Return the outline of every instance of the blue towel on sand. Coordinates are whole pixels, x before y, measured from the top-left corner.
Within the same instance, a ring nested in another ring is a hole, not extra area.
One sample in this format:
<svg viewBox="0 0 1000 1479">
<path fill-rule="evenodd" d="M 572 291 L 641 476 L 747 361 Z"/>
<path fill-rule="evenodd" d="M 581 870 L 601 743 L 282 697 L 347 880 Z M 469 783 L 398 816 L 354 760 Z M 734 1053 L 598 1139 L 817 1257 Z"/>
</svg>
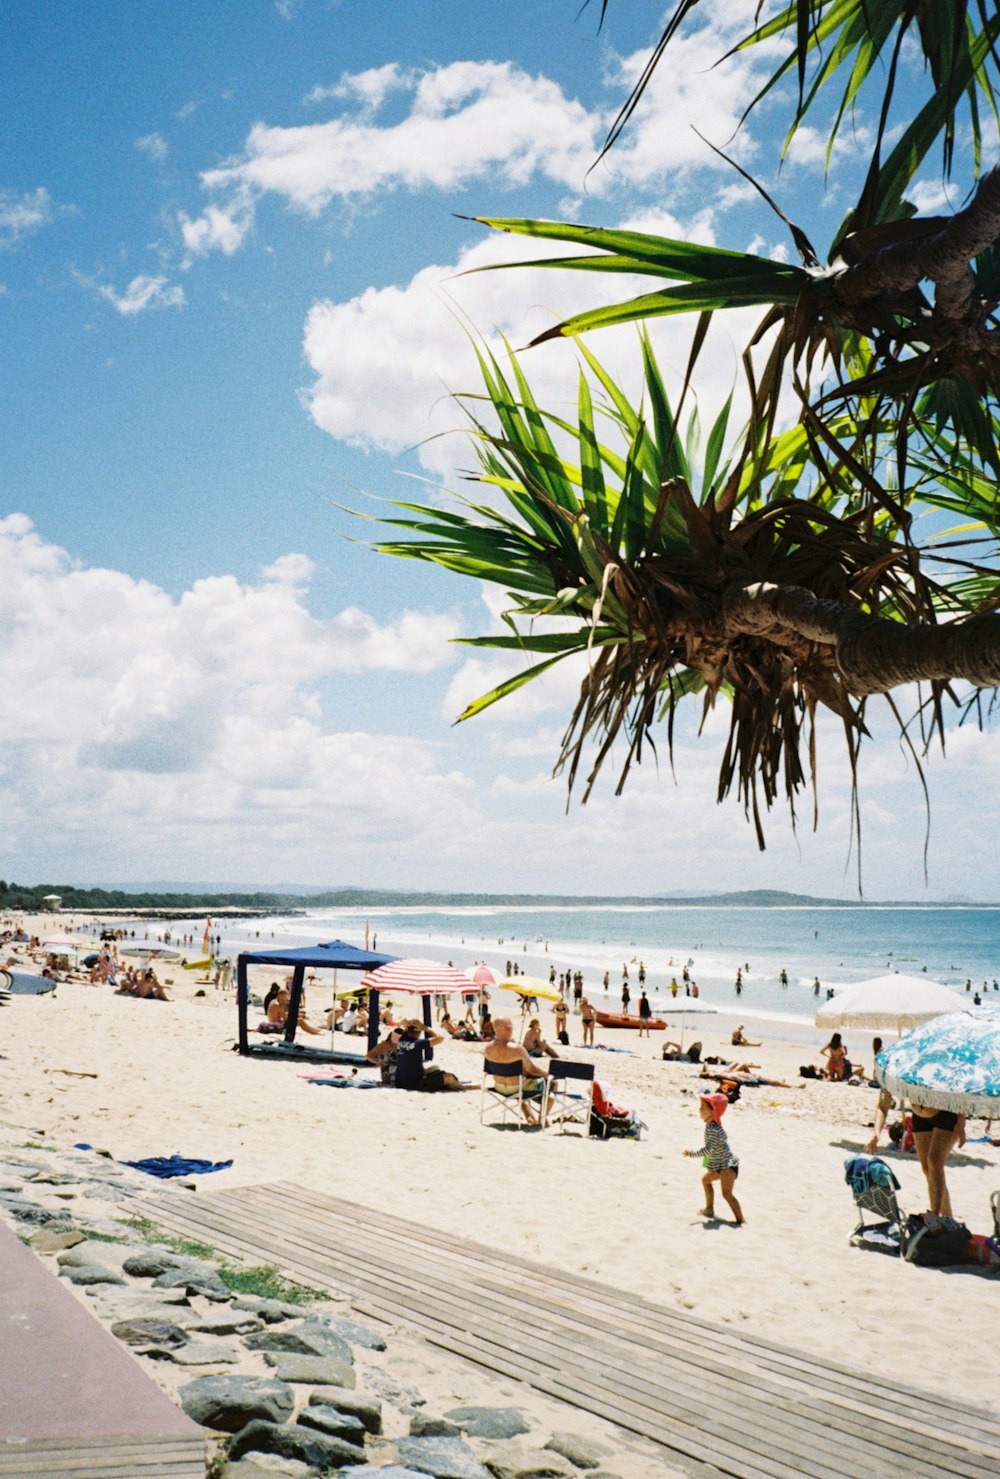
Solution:
<svg viewBox="0 0 1000 1479">
<path fill-rule="evenodd" d="M 202 1159 L 184 1157 L 178 1154 L 167 1157 L 153 1157 L 135 1161 L 123 1160 L 118 1162 L 161 1179 L 220 1171 L 231 1167 L 234 1163 L 232 1159 L 217 1163 Z M 94 1149 L 90 1144 L 78 1143 L 73 1147 L 83 1150 Z"/>
</svg>

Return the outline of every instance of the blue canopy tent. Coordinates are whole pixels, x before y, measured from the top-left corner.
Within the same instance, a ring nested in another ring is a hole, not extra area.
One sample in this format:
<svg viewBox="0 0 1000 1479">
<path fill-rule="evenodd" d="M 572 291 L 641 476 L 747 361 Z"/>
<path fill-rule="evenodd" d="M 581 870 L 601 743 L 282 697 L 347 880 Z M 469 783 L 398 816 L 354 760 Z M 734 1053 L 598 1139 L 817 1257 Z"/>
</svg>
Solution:
<svg viewBox="0 0 1000 1479">
<path fill-rule="evenodd" d="M 261 950 L 240 954 L 237 964 L 237 997 L 239 1016 L 239 1050 L 241 1054 L 277 1058 L 295 1057 L 301 1061 L 330 1062 L 359 1066 L 365 1064 L 366 1058 L 361 1055 L 324 1049 L 293 1045 L 300 1009 L 306 969 L 325 969 L 367 972 L 395 960 L 394 956 L 363 950 L 339 940 L 309 946 L 283 949 Z M 249 988 L 246 969 L 253 964 L 275 965 L 292 970 L 292 985 L 287 1024 L 281 1041 L 250 1044 L 248 1033 Z M 378 1039 L 378 1010 L 377 993 L 373 993 L 369 1014 L 369 1046 Z"/>
</svg>

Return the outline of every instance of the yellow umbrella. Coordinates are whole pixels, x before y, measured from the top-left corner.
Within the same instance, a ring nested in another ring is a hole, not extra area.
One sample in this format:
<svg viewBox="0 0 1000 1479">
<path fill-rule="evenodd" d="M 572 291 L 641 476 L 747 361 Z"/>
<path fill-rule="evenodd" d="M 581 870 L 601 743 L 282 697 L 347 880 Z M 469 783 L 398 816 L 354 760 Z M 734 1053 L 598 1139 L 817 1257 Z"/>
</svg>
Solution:
<svg viewBox="0 0 1000 1479">
<path fill-rule="evenodd" d="M 533 997 L 543 1001 L 558 1002 L 560 998 L 558 993 L 553 991 L 549 982 L 535 977 L 519 975 L 519 976 L 502 979 L 497 983 L 500 989 L 511 991 L 522 997 Z"/>
</svg>

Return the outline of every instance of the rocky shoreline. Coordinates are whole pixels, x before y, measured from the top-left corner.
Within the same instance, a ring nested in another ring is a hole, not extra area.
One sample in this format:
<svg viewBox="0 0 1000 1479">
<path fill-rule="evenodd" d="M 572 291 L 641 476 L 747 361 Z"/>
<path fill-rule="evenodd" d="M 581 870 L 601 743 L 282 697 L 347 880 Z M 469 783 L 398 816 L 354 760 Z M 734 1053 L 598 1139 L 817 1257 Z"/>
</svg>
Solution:
<svg viewBox="0 0 1000 1479">
<path fill-rule="evenodd" d="M 50 1145 L 15 1127 L 0 1127 L 0 1214 L 15 1225 L 21 1239 L 77 1290 L 100 1321 L 139 1359 L 149 1374 L 206 1432 L 209 1479 L 302 1479 L 336 1472 L 350 1479 L 638 1479 L 669 1473 L 652 1447 L 593 1417 L 537 1397 L 518 1403 L 516 1386 L 473 1368 L 449 1373 L 448 1390 L 460 1399 L 444 1405 L 439 1382 L 431 1382 L 432 1397 L 406 1377 L 423 1375 L 415 1338 L 400 1331 L 375 1329 L 348 1316 L 349 1299 L 285 1282 L 275 1268 L 238 1269 L 209 1247 L 170 1237 L 134 1211 L 134 1198 L 150 1192 L 150 1179 L 112 1160 L 103 1152 Z M 498 1390 L 510 1404 L 491 1402 Z M 176 1193 L 191 1195 L 192 1182 Z"/>
</svg>

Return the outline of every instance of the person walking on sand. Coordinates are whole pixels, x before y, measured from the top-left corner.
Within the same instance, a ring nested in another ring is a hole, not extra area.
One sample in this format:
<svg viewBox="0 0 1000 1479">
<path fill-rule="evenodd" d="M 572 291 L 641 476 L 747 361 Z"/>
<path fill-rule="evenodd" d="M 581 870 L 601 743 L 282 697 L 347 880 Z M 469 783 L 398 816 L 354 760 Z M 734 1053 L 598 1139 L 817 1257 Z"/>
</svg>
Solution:
<svg viewBox="0 0 1000 1479">
<path fill-rule="evenodd" d="M 700 1214 L 707 1219 L 714 1218 L 714 1189 L 716 1181 L 720 1183 L 723 1197 L 733 1214 L 735 1225 L 743 1225 L 745 1221 L 740 1204 L 735 1195 L 734 1189 L 739 1170 L 739 1160 L 733 1152 L 720 1122 L 729 1105 L 728 1095 L 719 1092 L 699 1096 L 700 1115 L 705 1127 L 704 1145 L 700 1148 L 681 1152 L 686 1157 L 701 1157 L 705 1172 L 702 1179 L 705 1202 Z"/>
<path fill-rule="evenodd" d="M 638 1005 L 639 1026 L 638 1037 L 644 1036 L 651 1037 L 650 1023 L 651 1009 L 646 991 L 643 988 Z"/>
</svg>

